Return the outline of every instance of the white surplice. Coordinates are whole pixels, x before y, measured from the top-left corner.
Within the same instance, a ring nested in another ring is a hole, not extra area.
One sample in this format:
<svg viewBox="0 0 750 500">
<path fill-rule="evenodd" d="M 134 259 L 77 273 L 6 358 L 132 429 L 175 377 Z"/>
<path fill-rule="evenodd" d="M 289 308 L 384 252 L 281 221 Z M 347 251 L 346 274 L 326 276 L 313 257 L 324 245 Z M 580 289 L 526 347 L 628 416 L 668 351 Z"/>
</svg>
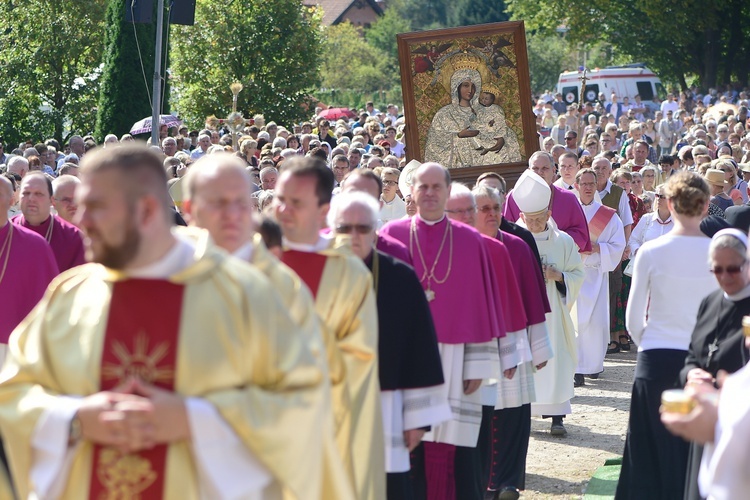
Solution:
<svg viewBox="0 0 750 500">
<path fill-rule="evenodd" d="M 584 280 L 575 305 L 571 314 L 577 327 L 577 352 L 578 360 L 576 373 L 587 374 L 595 374 L 603 371 L 603 365 L 610 336 L 609 285 L 609 273 L 619 266 L 626 243 L 622 222 L 615 213 L 594 242 L 599 244 L 600 252 L 581 256 L 584 267 Z M 589 205 L 581 204 L 589 224 L 602 205 L 594 201 Z"/>
<path fill-rule="evenodd" d="M 534 381 L 536 400 L 531 407 L 532 415 L 563 415 L 571 413 L 570 400 L 573 396 L 573 379 L 577 362 L 575 328 L 569 312 L 577 297 L 583 281 L 584 271 L 578 247 L 572 237 L 557 228 L 554 220 L 550 219 L 546 231 L 534 234 L 540 256 L 545 265 L 552 266 L 563 274 L 565 295 L 559 291 L 554 281 L 546 279 L 546 289 L 551 310 L 546 316 L 546 323 L 554 356 L 543 370 L 534 373 Z"/>
</svg>

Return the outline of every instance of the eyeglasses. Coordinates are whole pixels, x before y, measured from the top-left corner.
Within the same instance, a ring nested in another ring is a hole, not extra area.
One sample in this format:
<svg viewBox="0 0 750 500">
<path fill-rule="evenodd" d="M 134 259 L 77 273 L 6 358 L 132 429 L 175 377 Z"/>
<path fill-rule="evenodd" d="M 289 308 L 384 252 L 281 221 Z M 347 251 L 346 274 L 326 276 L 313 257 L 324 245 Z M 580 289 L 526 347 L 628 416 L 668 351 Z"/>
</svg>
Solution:
<svg viewBox="0 0 750 500">
<path fill-rule="evenodd" d="M 467 215 L 475 213 L 476 209 L 476 206 L 473 206 L 473 207 L 465 209 L 459 210 L 447 210 L 446 208 L 445 212 L 452 214 L 465 214 Z"/>
<path fill-rule="evenodd" d="M 501 206 L 498 204 L 494 205 L 486 205 L 478 208 L 479 211 L 485 214 L 494 213 L 499 213 L 501 210 Z"/>
<path fill-rule="evenodd" d="M 384 186 L 396 186 L 398 183 L 396 181 L 388 180 L 383 180 L 382 182 Z"/>
<path fill-rule="evenodd" d="M 667 199 L 668 197 L 666 195 L 662 194 L 655 194 L 655 197 L 658 199 Z"/>
<path fill-rule="evenodd" d="M 370 233 L 373 229 L 373 225 L 359 224 L 342 224 L 336 226 L 336 232 L 342 234 L 350 234 L 354 232 L 362 235 Z"/>
<path fill-rule="evenodd" d="M 577 138 L 573 137 L 565 137 L 565 140 L 574 140 Z"/>
<path fill-rule="evenodd" d="M 714 274 L 719 275 L 726 273 L 732 275 L 740 273 L 743 268 L 744 268 L 745 264 L 738 266 L 727 266 L 726 268 L 721 266 L 717 266 L 713 267 L 710 271 Z"/>
</svg>

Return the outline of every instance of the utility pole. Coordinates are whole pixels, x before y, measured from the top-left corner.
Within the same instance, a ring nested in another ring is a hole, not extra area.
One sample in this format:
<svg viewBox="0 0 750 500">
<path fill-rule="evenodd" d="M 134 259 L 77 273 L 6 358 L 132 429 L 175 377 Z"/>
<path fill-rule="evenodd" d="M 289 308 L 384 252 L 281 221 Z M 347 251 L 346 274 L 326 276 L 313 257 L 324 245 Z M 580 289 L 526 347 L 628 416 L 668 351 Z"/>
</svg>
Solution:
<svg viewBox="0 0 750 500">
<path fill-rule="evenodd" d="M 159 137 L 160 123 L 161 102 L 162 90 L 161 92 L 162 78 L 161 72 L 162 62 L 162 48 L 163 28 L 164 6 L 164 0 L 157 0 L 157 20 L 154 67 L 152 99 L 152 130 L 151 139 L 152 145 L 160 145 Z"/>
</svg>

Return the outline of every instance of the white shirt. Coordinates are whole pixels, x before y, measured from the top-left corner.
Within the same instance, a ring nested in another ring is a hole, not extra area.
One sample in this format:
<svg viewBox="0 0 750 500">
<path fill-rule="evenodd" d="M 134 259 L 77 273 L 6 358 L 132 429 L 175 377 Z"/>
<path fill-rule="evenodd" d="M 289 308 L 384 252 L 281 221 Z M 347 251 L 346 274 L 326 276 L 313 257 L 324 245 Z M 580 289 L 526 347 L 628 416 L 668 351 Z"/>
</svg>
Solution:
<svg viewBox="0 0 750 500">
<path fill-rule="evenodd" d="M 384 201 L 380 211 L 380 220 L 384 224 L 392 220 L 400 219 L 406 215 L 406 203 L 397 195 L 395 195 L 393 200 L 389 202 Z"/>
<path fill-rule="evenodd" d="M 645 242 L 650 241 L 670 232 L 675 226 L 670 214 L 666 220 L 661 220 L 656 212 L 652 212 L 643 215 L 635 227 L 632 231 L 629 243 L 631 251 L 631 258 L 634 258 L 638 250 Z"/>
<path fill-rule="evenodd" d="M 727 378 L 724 384 L 719 402 L 718 419 L 715 429 L 715 442 L 705 446 L 698 480 L 701 494 L 714 500 L 729 500 L 745 498 L 750 490 L 750 476 L 747 472 L 747 464 L 750 457 L 750 400 L 747 396 L 750 385 L 750 366 L 746 366 Z"/>
<path fill-rule="evenodd" d="M 708 260 L 708 251 L 711 240 L 704 236 L 691 236 L 675 235 L 670 233 L 642 245 L 635 258 L 632 282 L 626 313 L 626 327 L 640 351 L 652 349 L 675 349 L 687 351 L 701 301 L 704 297 L 718 288 L 718 284 L 710 270 Z"/>
</svg>

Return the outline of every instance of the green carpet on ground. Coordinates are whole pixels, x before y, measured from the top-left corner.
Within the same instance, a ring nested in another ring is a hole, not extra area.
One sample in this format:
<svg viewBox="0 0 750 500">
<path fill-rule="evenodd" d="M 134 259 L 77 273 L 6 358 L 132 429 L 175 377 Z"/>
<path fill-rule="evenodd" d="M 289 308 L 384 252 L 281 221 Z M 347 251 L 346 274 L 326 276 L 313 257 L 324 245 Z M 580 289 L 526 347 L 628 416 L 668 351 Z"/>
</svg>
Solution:
<svg viewBox="0 0 750 500">
<path fill-rule="evenodd" d="M 598 468 L 586 486 L 583 500 L 601 500 L 614 498 L 615 493 L 621 469 L 622 457 L 606 460 L 604 465 Z"/>
</svg>

